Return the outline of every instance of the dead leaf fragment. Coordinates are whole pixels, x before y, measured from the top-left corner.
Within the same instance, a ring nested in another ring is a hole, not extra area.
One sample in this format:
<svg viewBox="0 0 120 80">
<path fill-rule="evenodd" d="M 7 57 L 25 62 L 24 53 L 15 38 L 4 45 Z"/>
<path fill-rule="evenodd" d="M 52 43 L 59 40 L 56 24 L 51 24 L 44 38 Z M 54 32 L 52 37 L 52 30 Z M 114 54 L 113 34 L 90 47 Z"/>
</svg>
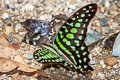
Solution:
<svg viewBox="0 0 120 80">
<path fill-rule="evenodd" d="M 113 66 L 117 63 L 118 58 L 114 57 L 109 57 L 111 58 L 107 58 L 105 61 L 105 62 L 107 65 L 112 67 Z"/>
<path fill-rule="evenodd" d="M 0 72 L 9 72 L 17 68 L 19 66 L 15 65 L 17 64 L 12 61 L 6 58 L 0 57 L 0 66 L 1 64 L 0 68 Z"/>
</svg>

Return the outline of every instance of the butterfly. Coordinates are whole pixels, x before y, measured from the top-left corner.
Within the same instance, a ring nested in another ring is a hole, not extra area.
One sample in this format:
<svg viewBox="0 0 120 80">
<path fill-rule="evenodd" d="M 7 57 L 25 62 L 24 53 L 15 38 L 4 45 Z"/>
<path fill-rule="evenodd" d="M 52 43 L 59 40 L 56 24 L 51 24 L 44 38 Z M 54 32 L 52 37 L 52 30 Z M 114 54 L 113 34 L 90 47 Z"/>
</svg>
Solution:
<svg viewBox="0 0 120 80">
<path fill-rule="evenodd" d="M 40 49 L 35 51 L 33 55 L 35 60 L 38 62 L 45 64 L 49 63 L 56 64 L 62 64 L 64 66 L 76 71 L 80 73 L 87 72 L 89 70 L 91 70 L 92 72 L 93 68 L 89 65 L 90 58 L 89 60 L 88 54 L 89 56 L 88 48 L 85 43 L 86 34 L 87 30 L 87 27 L 92 18 L 94 17 L 97 11 L 97 4 L 91 3 L 93 4 L 89 4 L 81 8 L 68 18 L 65 22 L 61 27 L 56 36 L 55 40 L 53 41 L 48 45 L 47 44 L 43 44 L 42 47 L 44 47 L 44 49 Z"/>
</svg>

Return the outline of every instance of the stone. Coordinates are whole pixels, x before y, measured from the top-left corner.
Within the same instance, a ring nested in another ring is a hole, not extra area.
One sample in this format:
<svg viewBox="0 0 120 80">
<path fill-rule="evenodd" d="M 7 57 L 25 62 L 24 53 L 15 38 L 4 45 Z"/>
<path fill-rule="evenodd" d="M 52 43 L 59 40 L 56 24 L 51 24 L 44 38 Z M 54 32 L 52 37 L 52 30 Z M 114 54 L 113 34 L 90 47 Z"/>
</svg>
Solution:
<svg viewBox="0 0 120 80">
<path fill-rule="evenodd" d="M 107 19 L 105 18 L 101 18 L 100 21 L 101 26 L 103 27 L 107 26 Z"/>
<path fill-rule="evenodd" d="M 119 33 L 116 38 L 114 43 L 113 48 L 112 54 L 113 56 L 117 56 L 120 57 L 120 33 Z"/>
<path fill-rule="evenodd" d="M 103 73 L 99 72 L 97 76 L 97 78 L 102 79 L 106 78 L 105 77 L 105 75 Z"/>
<path fill-rule="evenodd" d="M 17 23 L 15 27 L 15 31 L 16 33 L 23 29 L 22 25 L 18 23 Z"/>
<path fill-rule="evenodd" d="M 112 57 L 105 59 L 105 64 L 107 64 L 107 65 L 112 67 L 113 66 L 116 64 L 118 59 L 115 57 Z"/>
<path fill-rule="evenodd" d="M 90 45 L 94 43 L 103 38 L 103 35 L 98 32 L 97 32 L 93 30 L 88 29 L 87 34 L 87 36 L 85 40 L 86 45 Z"/>
<path fill-rule="evenodd" d="M 9 18 L 9 14 L 7 13 L 3 13 L 2 16 L 3 19 L 5 19 Z"/>
<path fill-rule="evenodd" d="M 33 59 L 33 54 L 29 53 L 27 53 L 22 56 L 30 60 Z"/>
<path fill-rule="evenodd" d="M 34 8 L 35 7 L 31 4 L 26 4 L 25 6 L 25 10 L 30 11 L 32 12 Z"/>
<path fill-rule="evenodd" d="M 102 68 L 105 68 L 106 67 L 106 63 L 105 65 L 104 60 L 101 60 L 100 63 L 102 66 Z"/>
</svg>

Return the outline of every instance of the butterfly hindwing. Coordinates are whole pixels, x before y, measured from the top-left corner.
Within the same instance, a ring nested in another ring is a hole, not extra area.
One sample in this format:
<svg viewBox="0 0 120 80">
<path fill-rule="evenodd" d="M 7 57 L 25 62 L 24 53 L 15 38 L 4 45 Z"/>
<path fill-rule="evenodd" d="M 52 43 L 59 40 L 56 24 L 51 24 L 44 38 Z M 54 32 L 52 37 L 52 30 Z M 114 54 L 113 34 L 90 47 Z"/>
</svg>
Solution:
<svg viewBox="0 0 120 80">
<path fill-rule="evenodd" d="M 65 61 L 63 59 L 53 53 L 47 49 L 39 49 L 41 50 L 36 50 L 33 55 L 36 61 L 40 62 L 41 63 L 51 63 L 49 62 L 54 63 L 63 63 Z"/>
<path fill-rule="evenodd" d="M 47 49 L 38 49 L 40 50 L 36 50 L 33 55 L 35 60 L 38 62 L 45 64 L 48 63 L 52 65 L 53 64 L 58 64 L 58 63 L 62 65 L 60 66 L 67 68 L 67 69 L 74 68 L 74 66 L 70 64 L 69 63 L 64 61 L 63 59 L 56 55 L 52 52 Z"/>
</svg>

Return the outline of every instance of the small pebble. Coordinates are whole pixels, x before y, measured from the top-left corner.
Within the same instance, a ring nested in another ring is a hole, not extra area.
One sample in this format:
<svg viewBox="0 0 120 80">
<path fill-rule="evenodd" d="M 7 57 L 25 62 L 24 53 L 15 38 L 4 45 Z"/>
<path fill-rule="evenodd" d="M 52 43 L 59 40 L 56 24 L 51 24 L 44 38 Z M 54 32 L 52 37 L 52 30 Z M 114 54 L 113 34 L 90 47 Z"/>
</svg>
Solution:
<svg viewBox="0 0 120 80">
<path fill-rule="evenodd" d="M 33 59 L 33 54 L 29 53 L 27 53 L 22 56 L 30 60 Z"/>
<path fill-rule="evenodd" d="M 119 71 L 119 76 L 120 74 L 120 69 Z"/>
<path fill-rule="evenodd" d="M 31 64 L 33 62 L 30 60 L 26 59 L 24 60 L 27 64 Z"/>
<path fill-rule="evenodd" d="M 105 33 L 109 33 L 110 29 L 110 27 L 108 26 L 104 27 L 102 27 L 102 32 Z"/>
<path fill-rule="evenodd" d="M 105 77 L 103 73 L 99 72 L 97 76 L 97 78 L 102 79 L 106 78 Z"/>
<path fill-rule="evenodd" d="M 105 68 L 106 67 L 106 63 L 105 65 L 104 60 L 101 60 L 100 63 L 102 66 L 102 68 Z"/>
<path fill-rule="evenodd" d="M 118 66 L 116 63 L 113 67 L 114 71 L 115 70 L 119 67 Z"/>
<path fill-rule="evenodd" d="M 101 26 L 103 27 L 107 26 L 107 22 L 106 18 L 101 18 L 100 21 Z"/>
<path fill-rule="evenodd" d="M 107 58 L 105 61 L 105 65 L 106 63 L 107 65 L 112 67 L 112 66 L 116 64 L 118 59 L 115 57 L 109 57 L 111 58 Z"/>
<path fill-rule="evenodd" d="M 3 19 L 5 19 L 9 18 L 9 14 L 7 13 L 3 13 L 2 16 Z"/>
<path fill-rule="evenodd" d="M 20 31 L 19 30 L 23 29 L 22 25 L 18 23 L 17 23 L 15 27 L 15 31 L 16 33 Z"/>
<path fill-rule="evenodd" d="M 68 8 L 72 9 L 76 9 L 76 6 L 74 5 L 69 5 Z"/>
<path fill-rule="evenodd" d="M 116 38 L 114 43 L 113 48 L 112 54 L 113 56 L 117 56 L 120 57 L 120 33 L 119 33 Z"/>
<path fill-rule="evenodd" d="M 103 37 L 100 33 L 93 30 L 88 29 L 87 36 L 85 40 L 86 45 L 89 45 L 94 43 L 103 38 Z"/>
<path fill-rule="evenodd" d="M 0 76 L 0 80 L 7 80 L 9 76 L 6 74 L 4 74 Z"/>
<path fill-rule="evenodd" d="M 24 7 L 26 11 L 31 11 L 32 12 L 34 8 L 35 7 L 31 4 L 26 4 Z"/>
<path fill-rule="evenodd" d="M 109 0 L 105 0 L 105 7 L 108 8 L 110 7 L 110 4 Z"/>
<path fill-rule="evenodd" d="M 25 35 L 26 32 L 19 32 L 19 35 Z"/>
<path fill-rule="evenodd" d="M 106 69 L 110 70 L 112 67 L 111 66 L 107 66 Z"/>
<path fill-rule="evenodd" d="M 99 18 L 104 18 L 106 16 L 101 13 L 98 13 L 95 15 Z"/>
<path fill-rule="evenodd" d="M 13 28 L 10 26 L 5 26 L 6 30 L 6 31 L 9 35 L 11 32 L 14 32 Z"/>
<path fill-rule="evenodd" d="M 95 65 L 97 62 L 93 60 L 91 60 L 90 63 L 91 65 Z"/>
<path fill-rule="evenodd" d="M 111 2 L 115 2 L 115 0 L 108 0 Z"/>
</svg>

